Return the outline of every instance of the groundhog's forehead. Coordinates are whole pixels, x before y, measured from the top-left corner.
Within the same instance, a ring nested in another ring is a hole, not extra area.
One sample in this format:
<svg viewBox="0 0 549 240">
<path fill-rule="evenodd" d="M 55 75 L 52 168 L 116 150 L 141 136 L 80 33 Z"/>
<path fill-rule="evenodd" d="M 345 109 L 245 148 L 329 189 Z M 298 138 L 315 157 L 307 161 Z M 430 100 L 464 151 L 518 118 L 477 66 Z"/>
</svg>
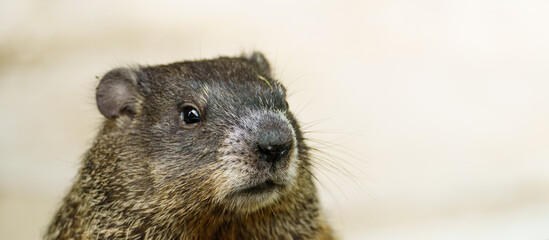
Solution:
<svg viewBox="0 0 549 240">
<path fill-rule="evenodd" d="M 168 92 L 178 95 L 194 95 L 205 100 L 214 101 L 253 101 L 254 99 L 261 102 L 274 103 L 284 103 L 285 99 L 285 89 L 281 84 L 270 76 L 260 70 L 259 66 L 245 58 L 218 58 L 220 59 L 181 62 L 153 67 L 143 69 L 148 73 L 149 77 L 154 79 L 152 84 L 158 94 L 165 94 Z"/>
<path fill-rule="evenodd" d="M 221 87 L 233 84 L 234 85 L 251 85 L 261 87 L 263 88 L 272 87 L 271 82 L 275 85 L 279 84 L 265 73 L 260 70 L 259 66 L 245 58 L 221 58 L 211 60 L 195 61 L 176 63 L 180 72 L 185 80 L 191 80 L 213 86 L 220 85 Z"/>
</svg>

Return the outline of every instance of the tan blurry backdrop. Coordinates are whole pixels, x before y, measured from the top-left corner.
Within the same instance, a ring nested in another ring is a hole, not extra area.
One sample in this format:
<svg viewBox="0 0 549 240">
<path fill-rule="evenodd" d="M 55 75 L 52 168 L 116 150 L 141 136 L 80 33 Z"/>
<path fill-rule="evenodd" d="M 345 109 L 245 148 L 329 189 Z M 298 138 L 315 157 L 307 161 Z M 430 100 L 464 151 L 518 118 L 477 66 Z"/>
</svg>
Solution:
<svg viewBox="0 0 549 240">
<path fill-rule="evenodd" d="M 95 108 L 94 93 L 96 77 L 115 67 L 130 64 L 154 64 L 189 59 L 207 58 L 260 50 L 269 58 L 278 78 L 287 85 L 291 94 L 289 101 L 318 147 L 325 149 L 332 158 L 317 162 L 321 194 L 330 221 L 343 239 L 549 239 L 549 14 L 549 3 L 545 1 L 504 1 L 488 0 L 442 1 L 321 1 L 299 2 L 286 0 L 263 4 L 252 1 L 36 1 L 4 1 L 0 2 L 0 232 L 3 239 L 39 239 L 78 168 L 78 162 L 93 138 L 102 117 Z"/>
</svg>

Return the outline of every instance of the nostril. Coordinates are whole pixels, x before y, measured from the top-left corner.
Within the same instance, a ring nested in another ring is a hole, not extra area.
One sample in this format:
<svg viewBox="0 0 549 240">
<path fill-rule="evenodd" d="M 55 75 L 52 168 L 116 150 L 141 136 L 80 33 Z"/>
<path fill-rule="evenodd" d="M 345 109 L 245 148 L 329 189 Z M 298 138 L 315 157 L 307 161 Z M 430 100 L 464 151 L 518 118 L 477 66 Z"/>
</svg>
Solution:
<svg viewBox="0 0 549 240">
<path fill-rule="evenodd" d="M 291 145 L 289 144 L 271 144 L 269 143 L 265 144 L 261 144 L 261 143 L 257 145 L 257 152 L 258 152 L 261 159 L 268 162 L 274 162 L 278 161 L 288 154 L 289 150 L 291 149 Z"/>
</svg>

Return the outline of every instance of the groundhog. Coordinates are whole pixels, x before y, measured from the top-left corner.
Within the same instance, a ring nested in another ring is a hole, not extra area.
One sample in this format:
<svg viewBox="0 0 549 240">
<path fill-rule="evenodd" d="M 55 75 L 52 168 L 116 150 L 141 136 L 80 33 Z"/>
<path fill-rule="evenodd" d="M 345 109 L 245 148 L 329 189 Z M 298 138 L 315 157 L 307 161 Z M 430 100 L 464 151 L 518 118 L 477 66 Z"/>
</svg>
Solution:
<svg viewBox="0 0 549 240">
<path fill-rule="evenodd" d="M 90 149 L 86 154 L 74 183 L 48 229 L 44 239 L 290 239 L 332 239 L 332 233 L 323 216 L 312 175 L 309 151 L 298 123 L 288 106 L 285 88 L 271 76 L 269 64 L 262 54 L 257 52 L 247 56 L 219 58 L 208 60 L 178 62 L 166 65 L 119 68 L 110 71 L 102 77 L 96 90 L 96 100 L 99 111 L 106 118 Z"/>
</svg>

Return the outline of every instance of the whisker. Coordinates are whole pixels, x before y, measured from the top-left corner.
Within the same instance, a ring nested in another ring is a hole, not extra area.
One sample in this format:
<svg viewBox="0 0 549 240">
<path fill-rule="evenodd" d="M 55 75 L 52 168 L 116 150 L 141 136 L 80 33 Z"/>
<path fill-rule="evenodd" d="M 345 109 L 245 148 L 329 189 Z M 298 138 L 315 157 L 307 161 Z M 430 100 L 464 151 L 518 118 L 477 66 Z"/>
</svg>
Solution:
<svg viewBox="0 0 549 240">
<path fill-rule="evenodd" d="M 327 154 L 329 154 L 328 150 L 334 150 L 338 153 L 342 154 L 354 160 L 359 161 L 366 163 L 371 166 L 373 166 L 373 164 L 358 157 L 359 153 L 343 144 L 338 144 L 340 143 L 326 141 L 318 139 L 310 138 L 305 138 L 302 140 L 312 143 L 317 144 L 324 148 L 326 150 L 322 150 L 319 148 L 316 149 Z M 338 158 L 343 161 L 347 164 L 350 164 L 346 159 L 341 157 L 337 157 L 334 155 L 330 155 L 332 158 L 332 156 Z"/>
<path fill-rule="evenodd" d="M 365 176 L 368 180 L 373 180 L 363 169 L 355 167 L 354 162 L 360 162 L 372 165 L 373 164 L 361 158 L 361 154 L 350 148 L 342 141 L 348 141 L 348 136 L 360 137 L 356 134 L 343 134 L 332 131 L 314 131 L 310 129 L 319 124 L 326 121 L 329 117 L 317 120 L 304 125 L 303 137 L 299 138 L 298 141 L 302 141 L 307 144 L 309 151 L 311 163 L 315 170 L 324 177 L 340 191 L 342 195 L 346 194 L 343 189 L 339 187 L 332 177 L 336 176 L 339 178 L 347 179 L 354 186 L 374 198 L 376 197 L 371 190 L 366 187 L 363 181 Z M 316 134 L 327 134 L 325 133 L 333 134 L 346 135 L 342 138 L 329 141 L 323 139 L 311 138 L 308 136 Z M 322 188 L 332 195 L 332 193 L 324 184 Z M 337 201 L 337 196 L 333 199 Z"/>
<path fill-rule="evenodd" d="M 308 169 L 307 171 L 322 189 L 324 193 L 325 192 L 329 194 L 328 195 L 332 197 L 333 199 L 337 199 L 334 194 L 331 188 L 325 186 L 324 182 L 319 179 L 312 171 L 312 169 Z M 335 185 L 335 182 L 327 175 L 323 173 L 320 174 L 322 174 L 331 182 Z M 345 192 L 338 188 L 339 192 L 347 199 L 348 199 L 346 195 L 345 196 Z"/>
<path fill-rule="evenodd" d="M 306 72 L 308 73 L 304 73 L 290 80 L 286 86 L 288 89 L 292 89 L 292 85 L 302 79 L 302 78 L 311 76 L 318 75 L 322 76 L 328 74 L 325 72 Z M 292 91 L 292 93 L 288 96 L 290 96 L 296 93 L 296 91 Z M 301 91 L 305 89 L 300 90 Z"/>
<path fill-rule="evenodd" d="M 303 123 L 301 124 L 302 132 L 305 133 L 311 133 L 316 131 L 309 131 L 306 129 L 309 129 L 316 126 L 321 123 L 323 123 L 332 118 L 330 117 L 326 117 L 314 121 Z"/>
<path fill-rule="evenodd" d="M 308 101 L 305 105 L 301 107 L 302 108 L 296 111 L 293 111 L 296 118 L 300 118 L 299 117 L 302 113 L 314 100 L 315 99 L 312 99 Z"/>
<path fill-rule="evenodd" d="M 289 58 L 286 62 L 284 66 L 283 67 L 282 71 L 280 73 L 280 79 L 283 79 L 285 71 L 286 71 L 287 67 L 289 64 L 298 53 L 298 51 L 295 51 Z M 291 84 L 291 83 L 292 82 L 288 83 Z"/>
</svg>

